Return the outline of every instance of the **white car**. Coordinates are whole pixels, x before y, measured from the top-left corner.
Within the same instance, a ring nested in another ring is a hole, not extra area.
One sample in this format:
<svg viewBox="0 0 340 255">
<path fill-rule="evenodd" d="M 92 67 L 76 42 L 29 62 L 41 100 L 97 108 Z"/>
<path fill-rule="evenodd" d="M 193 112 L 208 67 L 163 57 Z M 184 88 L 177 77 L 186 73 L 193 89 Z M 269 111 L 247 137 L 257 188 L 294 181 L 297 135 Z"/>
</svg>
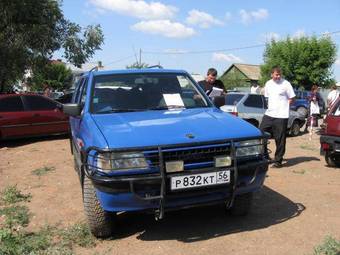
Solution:
<svg viewBox="0 0 340 255">
<path fill-rule="evenodd" d="M 259 127 L 262 121 L 263 116 L 267 108 L 267 104 L 266 100 L 264 96 L 259 94 L 253 94 L 245 92 L 229 92 L 225 97 L 225 105 L 221 106 L 220 109 L 225 112 L 233 114 L 249 122 L 255 126 Z M 300 129 L 305 123 L 305 118 L 299 113 L 295 111 L 290 111 L 290 115 L 288 120 L 287 131 L 291 136 L 296 136 L 300 134 Z"/>
</svg>

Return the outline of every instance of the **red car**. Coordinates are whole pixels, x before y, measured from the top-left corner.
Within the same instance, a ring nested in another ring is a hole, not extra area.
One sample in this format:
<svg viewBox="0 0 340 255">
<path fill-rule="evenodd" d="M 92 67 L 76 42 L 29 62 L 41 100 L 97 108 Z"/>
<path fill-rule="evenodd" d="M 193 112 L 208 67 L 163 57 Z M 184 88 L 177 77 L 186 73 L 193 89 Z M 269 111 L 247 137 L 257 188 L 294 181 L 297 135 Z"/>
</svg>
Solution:
<svg viewBox="0 0 340 255">
<path fill-rule="evenodd" d="M 338 98 L 329 111 L 324 121 L 322 133 L 320 137 L 321 149 L 320 148 L 321 155 L 325 155 L 326 162 L 329 166 L 336 167 L 340 167 L 340 98 Z"/>
<path fill-rule="evenodd" d="M 43 136 L 53 134 L 61 134 L 69 132 L 69 126 L 68 117 L 60 110 L 59 103 L 40 95 L 34 94 L 0 94 L 0 140 L 23 137 L 34 136 Z"/>
</svg>

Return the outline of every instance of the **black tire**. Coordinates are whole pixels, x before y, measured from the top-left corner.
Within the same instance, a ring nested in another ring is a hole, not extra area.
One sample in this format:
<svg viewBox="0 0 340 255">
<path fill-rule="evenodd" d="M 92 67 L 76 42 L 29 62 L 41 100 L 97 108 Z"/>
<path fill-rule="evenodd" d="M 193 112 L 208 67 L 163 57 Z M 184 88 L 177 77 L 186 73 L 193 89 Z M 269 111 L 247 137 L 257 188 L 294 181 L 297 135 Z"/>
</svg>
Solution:
<svg viewBox="0 0 340 255">
<path fill-rule="evenodd" d="M 290 129 L 290 133 L 289 131 L 290 136 L 298 136 L 300 133 L 300 122 L 298 120 L 294 120 Z"/>
<path fill-rule="evenodd" d="M 93 235 L 99 238 L 109 237 L 113 234 L 115 218 L 115 213 L 104 211 L 99 202 L 96 193 L 95 189 L 90 179 L 85 175 L 83 185 L 83 201 L 84 205 L 85 213 L 87 217 L 90 229 Z"/>
<path fill-rule="evenodd" d="M 326 151 L 325 156 L 325 160 L 328 166 L 333 167 L 340 167 L 340 159 L 333 154 L 329 153 L 331 152 Z"/>
<path fill-rule="evenodd" d="M 235 197 L 234 202 L 231 208 L 228 209 L 228 211 L 231 215 L 236 216 L 244 216 L 248 214 L 251 208 L 253 199 L 253 193 L 248 193 L 240 195 L 239 195 Z"/>
<path fill-rule="evenodd" d="M 306 108 L 301 106 L 302 107 L 298 107 L 296 111 L 302 115 L 303 117 L 307 117 L 307 114 L 308 112 Z"/>
</svg>

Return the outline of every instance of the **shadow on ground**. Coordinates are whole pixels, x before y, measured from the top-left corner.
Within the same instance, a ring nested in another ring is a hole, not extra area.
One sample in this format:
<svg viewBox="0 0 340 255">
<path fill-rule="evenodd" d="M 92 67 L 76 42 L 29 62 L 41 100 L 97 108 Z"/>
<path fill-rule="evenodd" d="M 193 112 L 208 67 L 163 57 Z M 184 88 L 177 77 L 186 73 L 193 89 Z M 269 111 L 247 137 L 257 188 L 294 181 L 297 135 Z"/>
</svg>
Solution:
<svg viewBox="0 0 340 255">
<path fill-rule="evenodd" d="M 305 163 L 311 161 L 320 161 L 320 159 L 316 157 L 312 157 L 302 156 L 301 157 L 297 157 L 291 158 L 284 160 L 287 161 L 283 163 L 284 168 L 285 167 L 288 167 L 300 164 L 301 163 Z"/>
<path fill-rule="evenodd" d="M 0 148 L 8 147 L 9 148 L 13 148 L 22 146 L 34 143 L 43 141 L 60 140 L 64 139 L 69 138 L 69 135 L 67 134 L 63 134 L 65 135 L 57 135 L 53 136 L 39 137 L 23 138 L 10 140 L 0 141 Z"/>
<path fill-rule="evenodd" d="M 119 215 L 117 227 L 117 235 L 112 238 L 122 238 L 139 233 L 137 238 L 144 241 L 175 240 L 183 242 L 192 242 L 211 239 L 217 237 L 234 233 L 249 231 L 266 228 L 284 222 L 300 215 L 306 209 L 302 204 L 293 202 L 282 195 L 265 186 L 260 192 L 256 193 L 253 206 L 252 211 L 248 216 L 242 217 L 235 217 L 228 215 L 222 205 L 190 209 L 166 213 L 164 220 L 157 222 L 154 220 L 153 215 L 138 213 L 127 213 Z"/>
</svg>

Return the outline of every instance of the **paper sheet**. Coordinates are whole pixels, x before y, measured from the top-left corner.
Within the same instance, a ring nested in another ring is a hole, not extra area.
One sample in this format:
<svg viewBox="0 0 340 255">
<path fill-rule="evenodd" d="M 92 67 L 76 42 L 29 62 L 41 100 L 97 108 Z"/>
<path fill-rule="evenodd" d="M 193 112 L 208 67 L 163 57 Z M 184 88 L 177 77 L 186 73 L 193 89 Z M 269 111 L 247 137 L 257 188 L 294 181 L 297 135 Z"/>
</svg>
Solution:
<svg viewBox="0 0 340 255">
<path fill-rule="evenodd" d="M 163 94 L 163 97 L 165 101 L 165 104 L 168 106 L 179 106 L 184 107 L 184 103 L 180 95 L 181 94 L 175 93 L 177 94 Z"/>
</svg>

